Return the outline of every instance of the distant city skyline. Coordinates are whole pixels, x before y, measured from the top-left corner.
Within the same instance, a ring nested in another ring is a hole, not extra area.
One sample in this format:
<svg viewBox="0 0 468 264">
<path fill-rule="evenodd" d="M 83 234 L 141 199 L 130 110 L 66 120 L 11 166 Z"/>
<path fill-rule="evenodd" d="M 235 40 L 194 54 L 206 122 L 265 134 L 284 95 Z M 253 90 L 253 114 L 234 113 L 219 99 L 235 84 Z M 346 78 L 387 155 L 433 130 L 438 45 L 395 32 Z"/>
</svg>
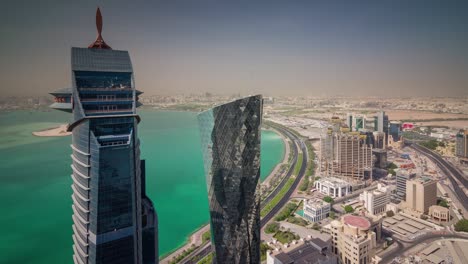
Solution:
<svg viewBox="0 0 468 264">
<path fill-rule="evenodd" d="M 77 4 L 58 1 L 19 1 L 5 3 L 0 32 L 5 41 L 0 42 L 1 94 L 5 96 L 16 95 L 41 95 L 52 91 L 59 87 L 70 87 L 71 72 L 69 55 L 71 46 L 87 46 L 95 40 L 94 11 L 98 4 L 101 8 L 104 20 L 103 37 L 110 46 L 117 50 L 130 50 L 137 75 L 136 87 L 147 95 L 211 92 L 221 94 L 237 93 L 246 94 L 324 96 L 384 96 L 393 97 L 419 95 L 424 96 L 468 96 L 468 54 L 465 49 L 468 44 L 468 3 L 461 1 L 391 1 L 375 3 L 370 1 L 352 2 L 278 1 L 258 2 L 244 1 L 228 2 L 206 1 L 163 1 L 153 2 L 135 1 L 130 5 L 123 1 L 81 1 Z"/>
</svg>

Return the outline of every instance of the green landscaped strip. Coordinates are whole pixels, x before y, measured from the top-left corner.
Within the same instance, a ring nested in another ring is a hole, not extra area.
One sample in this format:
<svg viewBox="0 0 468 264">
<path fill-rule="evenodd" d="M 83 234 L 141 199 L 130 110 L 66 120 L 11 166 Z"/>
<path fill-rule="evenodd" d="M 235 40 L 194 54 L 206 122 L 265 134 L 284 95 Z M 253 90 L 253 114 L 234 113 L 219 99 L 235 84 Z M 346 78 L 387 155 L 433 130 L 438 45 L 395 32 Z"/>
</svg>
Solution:
<svg viewBox="0 0 468 264">
<path fill-rule="evenodd" d="M 196 263 L 199 264 L 211 264 L 213 261 L 213 253 L 210 253 L 198 262 Z"/>
<path fill-rule="evenodd" d="M 303 154 L 300 153 L 298 156 L 297 162 L 295 166 L 294 172 L 295 173 L 293 174 L 297 176 L 299 173 L 300 169 L 302 165 L 303 158 Z"/>
<path fill-rule="evenodd" d="M 262 209 L 260 214 L 262 218 L 263 217 L 269 213 L 279 202 L 284 196 L 289 189 L 290 189 L 293 184 L 295 180 L 295 178 L 290 178 L 288 180 L 283 187 L 273 199 Z"/>
</svg>

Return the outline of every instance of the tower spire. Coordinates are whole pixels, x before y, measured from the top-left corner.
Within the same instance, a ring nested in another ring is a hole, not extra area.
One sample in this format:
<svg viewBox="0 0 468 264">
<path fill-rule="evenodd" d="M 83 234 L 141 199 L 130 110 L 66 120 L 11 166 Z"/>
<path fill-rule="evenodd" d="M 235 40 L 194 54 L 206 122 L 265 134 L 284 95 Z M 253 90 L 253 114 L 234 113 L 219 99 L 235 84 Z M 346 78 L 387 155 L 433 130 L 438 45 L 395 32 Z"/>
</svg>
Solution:
<svg viewBox="0 0 468 264">
<path fill-rule="evenodd" d="M 97 38 L 95 41 L 95 42 L 88 46 L 88 48 L 107 49 L 113 49 L 108 45 L 106 44 L 101 35 L 103 22 L 102 17 L 100 10 L 100 9 L 98 6 L 96 13 L 96 26 L 98 34 Z"/>
</svg>

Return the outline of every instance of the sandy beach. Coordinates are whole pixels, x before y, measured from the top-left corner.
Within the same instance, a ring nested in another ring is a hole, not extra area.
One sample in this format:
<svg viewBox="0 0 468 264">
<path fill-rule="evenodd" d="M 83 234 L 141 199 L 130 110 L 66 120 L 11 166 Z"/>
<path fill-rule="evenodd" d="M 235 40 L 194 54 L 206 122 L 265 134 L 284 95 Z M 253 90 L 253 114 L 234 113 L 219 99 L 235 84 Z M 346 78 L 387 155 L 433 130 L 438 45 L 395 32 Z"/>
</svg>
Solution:
<svg viewBox="0 0 468 264">
<path fill-rule="evenodd" d="M 44 137 L 49 137 L 68 136 L 72 133 L 67 131 L 68 124 L 63 124 L 58 127 L 50 128 L 45 130 L 34 132 L 31 133 L 35 136 Z"/>
</svg>

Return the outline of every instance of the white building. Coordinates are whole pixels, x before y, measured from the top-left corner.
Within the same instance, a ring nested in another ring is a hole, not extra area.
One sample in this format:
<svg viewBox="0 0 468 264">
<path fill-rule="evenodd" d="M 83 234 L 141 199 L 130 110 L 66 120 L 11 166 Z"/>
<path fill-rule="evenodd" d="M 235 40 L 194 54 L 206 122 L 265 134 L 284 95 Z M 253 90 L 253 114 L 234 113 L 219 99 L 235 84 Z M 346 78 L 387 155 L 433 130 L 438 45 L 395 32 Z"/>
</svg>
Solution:
<svg viewBox="0 0 468 264">
<path fill-rule="evenodd" d="M 311 200 L 304 199 L 304 218 L 313 222 L 318 222 L 328 217 L 330 212 L 330 204 L 319 199 Z"/>
<path fill-rule="evenodd" d="M 314 183 L 315 188 L 320 192 L 328 196 L 330 196 L 334 198 L 341 197 L 345 196 L 351 193 L 351 185 L 346 181 L 338 178 L 332 177 L 324 177 L 326 178 L 321 178 Z"/>
<path fill-rule="evenodd" d="M 389 203 L 390 197 L 388 189 L 380 184 L 378 184 L 377 190 L 369 191 L 365 191 L 359 195 L 359 200 L 364 202 L 364 206 L 369 213 L 375 215 L 380 214 L 386 212 L 386 205 Z"/>
</svg>

